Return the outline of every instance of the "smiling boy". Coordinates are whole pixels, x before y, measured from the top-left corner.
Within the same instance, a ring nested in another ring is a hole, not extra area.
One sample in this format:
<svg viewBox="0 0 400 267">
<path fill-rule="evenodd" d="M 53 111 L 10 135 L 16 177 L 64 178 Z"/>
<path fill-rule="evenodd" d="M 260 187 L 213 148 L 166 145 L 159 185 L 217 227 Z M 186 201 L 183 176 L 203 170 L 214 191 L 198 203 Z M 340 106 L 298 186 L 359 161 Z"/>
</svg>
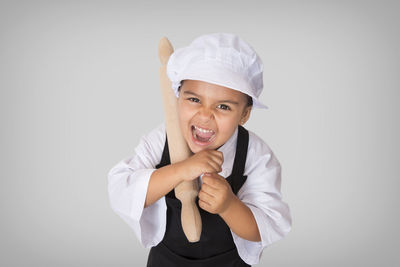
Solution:
<svg viewBox="0 0 400 267">
<path fill-rule="evenodd" d="M 190 46 L 174 51 L 168 63 L 167 72 L 178 99 L 179 122 L 182 133 L 193 155 L 187 159 L 170 165 L 164 123 L 143 137 L 135 150 L 136 154 L 120 162 L 109 171 L 109 192 L 111 205 L 115 212 L 131 226 L 144 246 L 151 248 L 147 266 L 247 266 L 258 263 L 264 248 L 282 238 L 291 230 L 291 219 L 288 205 L 281 200 L 281 165 L 267 144 L 256 135 L 243 127 L 249 118 L 252 108 L 267 108 L 257 99 L 262 89 L 262 63 L 255 51 L 246 43 L 236 35 L 224 33 L 199 36 Z M 173 189 L 183 180 L 192 180 L 200 177 L 201 188 L 198 195 L 198 203 L 203 224 L 200 242 L 189 243 L 183 233 L 180 223 L 180 215 L 181 203 L 176 199 Z"/>
<path fill-rule="evenodd" d="M 248 120 L 252 107 L 249 105 L 248 96 L 241 92 L 222 86 L 202 81 L 194 80 L 185 80 L 181 86 L 178 102 L 181 130 L 191 151 L 195 153 L 205 149 L 214 150 L 224 144 L 233 134 L 239 124 L 243 125 Z"/>
</svg>

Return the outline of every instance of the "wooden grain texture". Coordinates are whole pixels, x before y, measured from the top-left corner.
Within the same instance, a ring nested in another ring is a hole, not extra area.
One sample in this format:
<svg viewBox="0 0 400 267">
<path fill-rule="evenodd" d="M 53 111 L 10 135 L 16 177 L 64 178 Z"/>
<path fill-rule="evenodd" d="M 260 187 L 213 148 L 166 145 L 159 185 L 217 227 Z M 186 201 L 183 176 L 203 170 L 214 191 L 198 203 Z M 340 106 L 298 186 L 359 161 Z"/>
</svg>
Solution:
<svg viewBox="0 0 400 267">
<path fill-rule="evenodd" d="M 170 56 L 173 52 L 173 47 L 167 38 L 164 37 L 160 40 L 158 49 L 161 65 L 159 73 L 160 79 L 161 89 L 164 107 L 165 121 L 171 164 L 184 160 L 192 155 L 181 132 L 179 123 L 177 99 L 171 86 L 171 82 L 166 73 L 166 65 Z M 176 197 L 181 201 L 182 205 L 181 219 L 183 230 L 189 242 L 196 242 L 200 240 L 202 225 L 200 214 L 195 202 L 199 191 L 198 179 L 191 181 L 184 181 L 174 188 Z"/>
</svg>

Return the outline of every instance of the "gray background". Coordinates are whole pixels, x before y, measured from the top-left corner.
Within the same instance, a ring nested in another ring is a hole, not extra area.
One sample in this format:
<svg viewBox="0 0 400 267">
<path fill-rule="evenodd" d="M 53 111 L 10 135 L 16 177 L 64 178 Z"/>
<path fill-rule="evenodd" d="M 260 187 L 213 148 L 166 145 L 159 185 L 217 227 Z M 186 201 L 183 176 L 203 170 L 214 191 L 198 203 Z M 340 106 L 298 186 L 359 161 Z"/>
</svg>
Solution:
<svg viewBox="0 0 400 267">
<path fill-rule="evenodd" d="M 142 247 L 131 229 L 110 209 L 107 192 L 107 172 L 120 160 L 132 154 L 141 136 L 163 121 L 161 97 L 159 93 L 157 44 L 161 36 L 167 36 L 176 48 L 187 45 L 198 35 L 214 32 L 234 32 L 254 46 L 264 61 L 264 90 L 260 98 L 271 109 L 254 111 L 247 126 L 268 143 L 282 164 L 282 193 L 292 212 L 293 228 L 287 237 L 265 249 L 259 266 L 399 266 L 399 211 L 399 121 L 400 7 L 398 1 L 177 1 L 142 2 L 126 1 L 0 1 L 0 114 L 1 118 L 0 243 L 0 266 L 145 266 L 148 250 Z"/>
</svg>

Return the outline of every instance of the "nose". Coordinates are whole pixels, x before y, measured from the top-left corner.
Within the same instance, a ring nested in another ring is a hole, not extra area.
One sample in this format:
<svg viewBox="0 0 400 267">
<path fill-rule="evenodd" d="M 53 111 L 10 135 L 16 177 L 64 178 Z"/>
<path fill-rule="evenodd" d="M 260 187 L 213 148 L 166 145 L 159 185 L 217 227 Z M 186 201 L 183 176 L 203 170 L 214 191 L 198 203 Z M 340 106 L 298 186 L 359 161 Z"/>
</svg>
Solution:
<svg viewBox="0 0 400 267">
<path fill-rule="evenodd" d="M 204 106 L 200 108 L 197 115 L 204 121 L 206 122 L 207 121 L 214 119 L 214 114 L 212 110 L 210 108 L 206 107 L 205 108 Z"/>
</svg>

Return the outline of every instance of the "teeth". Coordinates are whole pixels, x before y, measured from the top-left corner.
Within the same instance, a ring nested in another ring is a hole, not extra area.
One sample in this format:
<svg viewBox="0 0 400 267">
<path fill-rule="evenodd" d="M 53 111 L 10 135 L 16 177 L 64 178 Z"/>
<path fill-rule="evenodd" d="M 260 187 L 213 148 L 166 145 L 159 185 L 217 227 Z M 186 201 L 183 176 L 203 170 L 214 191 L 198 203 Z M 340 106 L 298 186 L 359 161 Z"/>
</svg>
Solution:
<svg viewBox="0 0 400 267">
<path fill-rule="evenodd" d="M 206 133 L 215 132 L 212 130 L 208 130 L 200 128 L 201 127 L 194 126 L 195 128 L 196 129 L 200 131 L 201 132 Z"/>
</svg>

